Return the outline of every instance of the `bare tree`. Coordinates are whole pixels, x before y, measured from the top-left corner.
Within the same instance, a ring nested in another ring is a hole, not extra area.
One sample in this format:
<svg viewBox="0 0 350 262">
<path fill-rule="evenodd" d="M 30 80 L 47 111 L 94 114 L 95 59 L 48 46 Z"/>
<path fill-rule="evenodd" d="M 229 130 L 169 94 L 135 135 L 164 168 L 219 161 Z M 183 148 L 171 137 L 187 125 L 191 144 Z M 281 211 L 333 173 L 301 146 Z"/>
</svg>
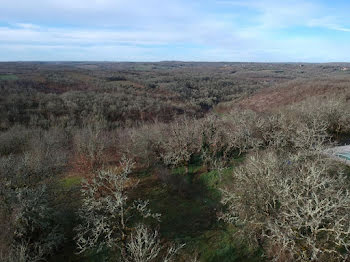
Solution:
<svg viewBox="0 0 350 262">
<path fill-rule="evenodd" d="M 92 170 L 96 170 L 96 168 L 100 167 L 103 162 L 103 154 L 107 147 L 107 138 L 103 132 L 102 125 L 97 124 L 95 125 L 91 125 L 84 128 L 76 131 L 73 137 L 73 143 L 75 148 L 75 152 L 79 154 L 80 157 L 84 157 L 87 163 L 80 163 L 84 165 L 88 164 Z"/>
<path fill-rule="evenodd" d="M 271 152 L 264 156 L 251 157 L 246 165 L 234 174 L 235 181 L 233 188 L 222 191 L 224 196 L 222 201 L 227 207 L 226 211 L 219 217 L 225 221 L 240 225 L 245 229 L 256 242 L 264 247 L 268 255 L 276 261 L 342 261 L 348 258 L 350 243 L 350 200 L 346 178 L 338 171 L 332 169 L 330 162 L 319 157 L 312 157 L 299 155 L 295 157 L 283 158 Z"/>
<path fill-rule="evenodd" d="M 258 116 L 255 112 L 247 110 L 242 111 L 234 111 L 224 117 L 224 121 L 226 122 L 226 132 L 225 132 L 228 149 L 228 151 L 238 151 L 239 154 L 245 153 L 250 150 L 255 150 L 259 148 L 263 145 L 263 141 L 260 135 L 261 130 L 264 118 Z"/>
<path fill-rule="evenodd" d="M 6 242 L 4 242 L 5 248 L 0 246 L 0 256 L 5 261 L 22 261 L 31 262 L 42 261 L 58 247 L 63 239 L 63 235 L 57 225 L 55 225 L 53 218 L 53 211 L 47 200 L 46 189 L 45 185 L 33 189 L 27 188 L 16 189 L 12 196 L 8 196 L 7 201 L 0 204 L 7 205 L 6 212 L 6 217 L 0 217 L 2 219 L 8 219 L 6 224 L 7 228 L 3 233 L 7 233 L 7 236 L 1 236 L 1 238 L 6 238 Z M 3 226 L 3 220 L 0 225 Z"/>
<path fill-rule="evenodd" d="M 125 260 L 132 262 L 147 262 L 152 261 L 160 254 L 161 248 L 160 240 L 158 237 L 158 232 L 156 231 L 153 232 L 143 225 L 141 224 L 135 228 L 135 232 L 131 234 L 129 241 L 126 245 L 128 256 Z"/>
<path fill-rule="evenodd" d="M 291 110 L 305 121 L 312 121 L 312 119 L 317 119 L 321 121 L 326 123 L 328 133 L 332 134 L 336 134 L 349 131 L 350 115 L 349 106 L 349 102 L 345 101 L 345 97 L 337 96 L 326 97 L 328 98 L 316 97 L 312 97 L 300 103 L 291 106 Z"/>
<path fill-rule="evenodd" d="M 173 245 L 166 250 L 166 246 L 161 244 L 158 233 L 158 231 L 152 231 L 143 224 L 139 224 L 135 229 L 135 233 L 131 233 L 130 237 L 126 246 L 127 250 L 127 258 L 125 258 L 125 261 L 130 262 L 148 262 L 153 261 L 156 259 L 161 260 L 165 262 L 171 262 L 175 257 L 178 253 L 181 248 L 183 248 L 184 244 L 180 245 Z M 161 256 L 162 252 L 166 255 Z"/>
<path fill-rule="evenodd" d="M 132 227 L 130 220 L 135 214 L 135 212 L 146 218 L 149 217 L 159 220 L 161 214 L 154 214 L 148 207 L 148 201 L 144 201 L 140 200 L 132 202 L 128 201 L 128 188 L 135 186 L 129 178 L 130 173 L 134 164 L 131 160 L 124 158 L 121 162 L 119 169 L 115 170 L 99 171 L 96 176 L 90 181 L 85 181 L 82 190 L 83 198 L 81 207 L 78 214 L 82 221 L 80 225 L 76 228 L 76 241 L 78 248 L 78 253 L 82 253 L 88 250 L 95 249 L 100 252 L 104 248 L 109 248 L 113 250 L 119 250 L 125 255 L 126 242 L 129 234 L 131 233 Z"/>
<path fill-rule="evenodd" d="M 231 148 L 229 146 L 227 132 L 230 132 L 227 130 L 228 126 L 227 123 L 218 117 L 213 115 L 209 115 L 200 122 L 200 126 L 202 139 L 201 153 L 201 157 L 208 170 L 216 169 L 220 166 L 224 166 L 226 162 L 230 159 Z"/>
<path fill-rule="evenodd" d="M 177 166 L 181 165 L 185 166 L 186 172 L 188 174 L 188 166 L 191 159 L 195 154 L 200 152 L 201 146 L 201 138 L 199 130 L 199 125 L 196 125 L 193 121 L 186 119 L 176 121 L 172 124 L 168 128 L 164 130 L 163 141 L 161 141 L 161 148 L 160 157 L 164 164 L 171 166 Z"/>
</svg>

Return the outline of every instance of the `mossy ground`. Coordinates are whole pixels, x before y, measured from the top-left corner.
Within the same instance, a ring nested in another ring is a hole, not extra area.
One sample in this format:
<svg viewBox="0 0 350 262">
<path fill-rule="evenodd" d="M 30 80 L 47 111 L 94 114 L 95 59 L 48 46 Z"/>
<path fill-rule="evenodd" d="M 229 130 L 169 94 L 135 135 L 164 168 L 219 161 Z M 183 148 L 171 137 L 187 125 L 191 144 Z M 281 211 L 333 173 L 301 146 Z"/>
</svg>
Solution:
<svg viewBox="0 0 350 262">
<path fill-rule="evenodd" d="M 200 261 L 213 262 L 262 261 L 261 254 L 259 251 L 250 249 L 239 239 L 235 235 L 235 229 L 222 223 L 217 220 L 217 214 L 221 208 L 220 199 L 220 193 L 219 189 L 222 185 L 230 183 L 233 170 L 244 160 L 243 156 L 232 161 L 232 165 L 223 171 L 220 176 L 217 171 L 207 172 L 205 167 L 198 161 L 190 165 L 186 175 L 184 167 L 175 168 L 171 171 L 171 175 L 186 176 L 192 177 L 188 180 L 190 191 L 183 193 L 173 189 L 159 180 L 154 174 L 153 169 L 142 170 L 135 175 L 139 182 L 138 186 L 131 192 L 130 199 L 136 199 L 141 198 L 150 200 L 150 206 L 153 212 L 162 214 L 159 229 L 162 238 L 168 241 L 187 244 L 183 250 L 184 256 L 180 259 L 185 262 L 188 257 L 193 257 L 194 254 L 198 254 Z M 65 226 L 69 236 L 75 232 L 68 226 L 72 226 L 75 219 L 74 214 L 74 202 L 77 203 L 79 194 L 76 191 L 80 184 L 82 178 L 75 176 L 61 178 L 60 185 L 62 192 L 65 196 L 61 199 L 68 198 L 68 194 L 74 194 L 76 199 L 71 199 L 71 207 L 66 206 L 65 212 L 69 213 L 67 218 L 73 220 Z M 61 254 L 51 261 L 64 261 L 68 262 L 85 261 L 104 261 L 101 256 L 92 255 L 88 257 L 82 257 L 74 254 L 74 243 L 71 241 L 67 241 L 66 245 L 70 245 L 70 248 L 64 247 L 65 254 Z"/>
</svg>

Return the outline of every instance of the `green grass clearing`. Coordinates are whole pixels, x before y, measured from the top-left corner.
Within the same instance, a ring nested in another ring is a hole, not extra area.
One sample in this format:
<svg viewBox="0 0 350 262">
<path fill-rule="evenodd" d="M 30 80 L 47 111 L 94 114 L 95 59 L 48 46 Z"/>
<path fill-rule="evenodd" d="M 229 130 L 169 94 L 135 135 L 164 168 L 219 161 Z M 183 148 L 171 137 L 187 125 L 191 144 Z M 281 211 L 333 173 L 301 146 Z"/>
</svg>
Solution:
<svg viewBox="0 0 350 262">
<path fill-rule="evenodd" d="M 65 188 L 63 189 L 70 189 L 74 187 L 79 186 L 82 181 L 82 179 L 81 177 L 73 176 L 69 176 L 64 178 L 60 181 L 61 185 Z"/>
<path fill-rule="evenodd" d="M 20 79 L 15 75 L 0 75 L 0 80 L 3 80 L 12 81 Z"/>
</svg>

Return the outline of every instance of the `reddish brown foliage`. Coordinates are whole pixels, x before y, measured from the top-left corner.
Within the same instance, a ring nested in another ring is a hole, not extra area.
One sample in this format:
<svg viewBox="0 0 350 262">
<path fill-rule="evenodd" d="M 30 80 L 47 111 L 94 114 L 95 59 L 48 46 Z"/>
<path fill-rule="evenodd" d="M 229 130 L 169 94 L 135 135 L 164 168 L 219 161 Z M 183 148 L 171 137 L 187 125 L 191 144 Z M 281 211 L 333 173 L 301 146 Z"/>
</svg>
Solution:
<svg viewBox="0 0 350 262">
<path fill-rule="evenodd" d="M 249 109 L 260 112 L 267 111 L 286 105 L 292 104 L 314 96 L 320 96 L 328 94 L 338 94 L 342 93 L 347 92 L 350 86 L 350 81 L 343 79 L 317 79 L 319 80 L 307 81 L 302 82 L 301 80 L 295 81 L 291 81 L 285 84 L 272 88 L 263 89 L 259 91 L 254 95 L 242 100 L 239 104 L 243 109 Z"/>
</svg>

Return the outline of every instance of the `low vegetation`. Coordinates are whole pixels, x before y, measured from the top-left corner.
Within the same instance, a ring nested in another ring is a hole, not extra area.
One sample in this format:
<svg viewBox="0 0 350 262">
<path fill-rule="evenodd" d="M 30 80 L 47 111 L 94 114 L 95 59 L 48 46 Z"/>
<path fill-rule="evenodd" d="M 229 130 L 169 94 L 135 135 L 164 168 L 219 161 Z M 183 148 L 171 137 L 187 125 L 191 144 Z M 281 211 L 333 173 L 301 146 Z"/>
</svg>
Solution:
<svg viewBox="0 0 350 262">
<path fill-rule="evenodd" d="M 0 260 L 5 262 L 58 261 L 128 261 L 132 262 L 209 261 L 348 261 L 350 252 L 350 227 L 349 168 L 324 154 L 325 149 L 333 145 L 348 143 L 350 132 L 350 74 L 340 70 L 341 65 L 325 65 L 206 63 L 163 62 L 159 63 L 98 63 L 92 68 L 83 63 L 41 64 L 40 69 L 37 63 L 0 63 Z M 279 92 L 281 96 L 273 101 L 266 101 L 270 108 L 251 106 L 252 102 Z M 317 92 L 311 93 L 310 83 L 318 83 L 320 71 L 326 78 Z"/>
</svg>

